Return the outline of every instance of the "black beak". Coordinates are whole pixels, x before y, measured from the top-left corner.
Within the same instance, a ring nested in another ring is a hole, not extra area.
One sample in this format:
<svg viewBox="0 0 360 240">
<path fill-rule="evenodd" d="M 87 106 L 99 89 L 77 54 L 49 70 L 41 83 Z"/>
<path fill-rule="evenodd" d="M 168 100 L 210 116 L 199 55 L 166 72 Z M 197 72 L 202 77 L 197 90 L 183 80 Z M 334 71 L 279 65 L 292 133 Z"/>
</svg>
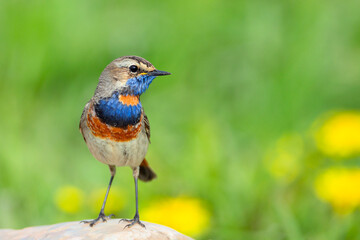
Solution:
<svg viewBox="0 0 360 240">
<path fill-rule="evenodd" d="M 148 72 L 149 77 L 150 76 L 159 76 L 170 75 L 171 73 L 164 71 L 156 70 L 152 70 L 154 71 Z"/>
</svg>

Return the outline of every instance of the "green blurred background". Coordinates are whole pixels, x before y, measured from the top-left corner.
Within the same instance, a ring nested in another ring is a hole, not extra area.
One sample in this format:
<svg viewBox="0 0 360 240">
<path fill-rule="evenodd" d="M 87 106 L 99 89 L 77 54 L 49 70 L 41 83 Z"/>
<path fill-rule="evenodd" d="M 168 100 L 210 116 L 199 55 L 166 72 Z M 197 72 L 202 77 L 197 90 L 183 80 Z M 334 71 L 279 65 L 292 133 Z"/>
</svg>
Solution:
<svg viewBox="0 0 360 240">
<path fill-rule="evenodd" d="M 150 183 L 140 183 L 140 212 L 156 199 L 186 196 L 200 200 L 210 216 L 207 226 L 196 234 L 198 239 L 360 239 L 359 216 L 357 211 L 344 215 L 337 215 L 330 206 L 317 198 L 313 185 L 317 172 L 328 166 L 341 164 L 359 166 L 359 156 L 352 156 L 347 162 L 334 160 L 317 150 L 310 131 L 315 121 L 329 111 L 360 109 L 360 1 L 221 1 L 217 0 L 149 1 L 90 1 L 86 0 L 12 1 L 0 0 L 0 228 L 17 228 L 93 218 L 98 214 L 85 206 L 74 213 L 63 212 L 56 204 L 56 192 L 64 186 L 70 185 L 82 191 L 86 200 L 93 190 L 106 187 L 110 176 L 107 167 L 94 159 L 88 150 L 78 129 L 78 124 L 83 107 L 93 94 L 101 71 L 114 59 L 126 55 L 137 55 L 146 58 L 159 69 L 171 72 L 172 76 L 156 79 L 141 99 L 151 124 L 152 139 L 147 158 L 159 178 Z M 278 140 L 287 135 L 300 137 L 303 146 L 296 173 L 285 179 L 274 176 L 267 166 L 267 159 L 272 157 L 271 150 Z M 124 207 L 116 212 L 117 217 L 132 217 L 134 212 L 133 179 L 129 168 L 119 168 L 113 187 L 120 189 Z"/>
</svg>

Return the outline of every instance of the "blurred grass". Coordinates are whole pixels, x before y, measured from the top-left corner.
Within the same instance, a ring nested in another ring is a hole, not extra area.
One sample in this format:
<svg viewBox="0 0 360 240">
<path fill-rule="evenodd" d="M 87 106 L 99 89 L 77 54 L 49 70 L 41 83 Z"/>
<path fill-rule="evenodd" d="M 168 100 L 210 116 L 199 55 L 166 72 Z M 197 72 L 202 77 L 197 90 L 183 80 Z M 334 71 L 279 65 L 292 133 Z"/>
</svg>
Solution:
<svg viewBox="0 0 360 240">
<path fill-rule="evenodd" d="M 360 27 L 359 2 L 354 0 L 342 2 L 332 1 L 187 1 L 68 1 L 9 1 L 1 0 L 0 8 L 0 144 L 0 228 L 14 228 L 96 217 L 93 213 L 85 210 L 77 215 L 69 215 L 59 212 L 52 198 L 59 187 L 71 184 L 89 193 L 108 184 L 109 170 L 91 156 L 78 130 L 78 123 L 84 104 L 92 95 L 101 71 L 111 60 L 124 55 L 139 55 L 151 61 L 158 69 L 172 72 L 171 77 L 156 80 L 142 97 L 142 102 L 151 123 L 152 139 L 147 158 L 160 177 L 149 184 L 140 184 L 140 206 L 145 207 L 149 201 L 160 197 L 188 195 L 200 198 L 207 202 L 212 216 L 210 229 L 199 238 L 208 239 L 357 239 L 360 233 L 357 227 L 360 218 L 355 213 L 341 218 L 334 215 L 329 207 L 317 200 L 311 188 L 313 173 L 317 171 L 316 158 L 310 154 L 304 164 L 307 173 L 288 184 L 280 184 L 269 175 L 263 164 L 264 155 L 268 147 L 282 135 L 291 132 L 306 132 L 317 117 L 332 109 L 360 109 Z M 120 217 L 131 217 L 133 213 L 133 182 L 130 170 L 120 168 L 114 182 L 126 193 L 127 204 Z M 359 165 L 359 158 L 353 158 L 354 165 Z"/>
</svg>

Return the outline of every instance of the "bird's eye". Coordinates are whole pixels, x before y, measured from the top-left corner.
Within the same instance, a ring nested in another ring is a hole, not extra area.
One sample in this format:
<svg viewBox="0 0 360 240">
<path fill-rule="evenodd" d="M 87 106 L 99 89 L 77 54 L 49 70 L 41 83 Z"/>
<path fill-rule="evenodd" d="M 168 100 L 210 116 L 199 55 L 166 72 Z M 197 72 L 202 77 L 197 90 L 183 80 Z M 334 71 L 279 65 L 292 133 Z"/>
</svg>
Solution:
<svg viewBox="0 0 360 240">
<path fill-rule="evenodd" d="M 134 73 L 138 71 L 138 67 L 136 65 L 132 65 L 129 67 L 130 71 Z"/>
</svg>

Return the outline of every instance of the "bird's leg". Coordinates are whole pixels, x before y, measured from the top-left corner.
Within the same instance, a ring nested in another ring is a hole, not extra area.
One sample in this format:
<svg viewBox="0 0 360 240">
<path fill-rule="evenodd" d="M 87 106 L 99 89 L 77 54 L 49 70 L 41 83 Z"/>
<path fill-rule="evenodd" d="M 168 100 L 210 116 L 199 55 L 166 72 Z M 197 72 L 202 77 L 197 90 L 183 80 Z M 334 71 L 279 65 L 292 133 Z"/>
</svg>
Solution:
<svg viewBox="0 0 360 240">
<path fill-rule="evenodd" d="M 89 223 L 89 226 L 92 227 L 101 219 L 104 223 L 105 222 L 113 216 L 115 215 L 113 214 L 107 216 L 104 214 L 104 210 L 109 192 L 116 172 L 116 167 L 112 165 L 109 165 L 110 170 L 111 174 L 110 182 L 109 183 L 105 197 L 100 211 L 99 215 L 96 219 L 88 221 L 81 221 L 81 223 Z"/>
<path fill-rule="evenodd" d="M 141 223 L 139 218 L 138 201 L 138 181 L 139 171 L 139 167 L 137 167 L 133 169 L 133 174 L 135 185 L 135 194 L 136 206 L 136 210 L 134 218 L 129 220 L 127 219 L 122 219 L 119 221 L 123 221 L 130 222 L 129 224 L 124 227 L 124 228 L 128 228 L 132 226 L 136 223 L 145 228 L 145 226 L 142 222 Z"/>
</svg>

